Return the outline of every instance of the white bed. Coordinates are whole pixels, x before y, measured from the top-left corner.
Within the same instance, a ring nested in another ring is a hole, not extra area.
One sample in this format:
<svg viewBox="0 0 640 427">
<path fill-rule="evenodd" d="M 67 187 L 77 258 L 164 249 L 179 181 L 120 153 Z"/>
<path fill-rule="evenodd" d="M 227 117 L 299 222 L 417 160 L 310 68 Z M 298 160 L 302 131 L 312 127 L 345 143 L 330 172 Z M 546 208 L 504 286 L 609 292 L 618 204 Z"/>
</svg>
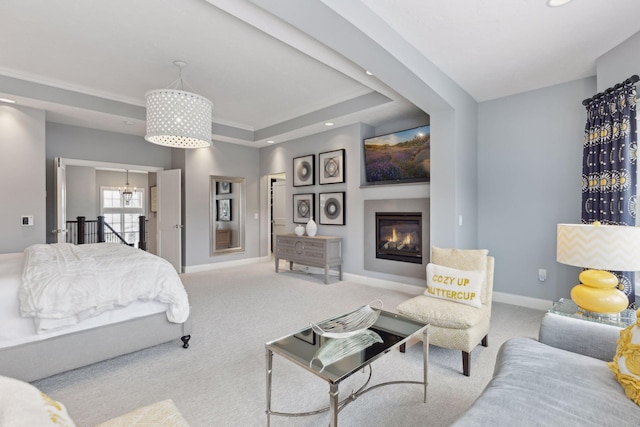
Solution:
<svg viewBox="0 0 640 427">
<path fill-rule="evenodd" d="M 21 312 L 20 289 L 23 280 L 25 253 L 0 254 L 0 374 L 28 381 L 34 380 L 169 341 L 181 339 L 184 347 L 188 347 L 191 325 L 186 291 L 180 303 L 178 319 L 170 320 L 171 304 L 152 300 L 144 301 L 136 300 L 123 307 L 115 307 L 92 317 L 80 316 L 71 325 L 38 332 L 38 319 L 22 316 Z M 139 252 L 152 257 L 162 264 L 167 261 L 130 247 L 136 257 Z M 176 273 L 172 266 L 170 274 L 161 264 L 158 268 L 163 277 Z M 187 308 L 186 314 L 183 306 L 186 300 Z"/>
</svg>

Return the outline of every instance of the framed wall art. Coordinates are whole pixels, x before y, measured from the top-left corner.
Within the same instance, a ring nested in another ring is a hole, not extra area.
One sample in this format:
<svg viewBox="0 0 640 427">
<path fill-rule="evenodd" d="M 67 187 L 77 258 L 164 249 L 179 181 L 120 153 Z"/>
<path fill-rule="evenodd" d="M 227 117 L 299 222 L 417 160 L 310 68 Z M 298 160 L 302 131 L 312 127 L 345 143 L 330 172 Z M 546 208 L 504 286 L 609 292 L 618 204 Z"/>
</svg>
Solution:
<svg viewBox="0 0 640 427">
<path fill-rule="evenodd" d="M 293 194 L 293 223 L 303 223 L 305 224 L 313 217 L 315 209 L 315 196 L 312 192 L 307 194 Z"/>
<path fill-rule="evenodd" d="M 319 193 L 319 204 L 320 208 L 319 215 L 319 223 L 323 225 L 345 225 L 345 192 L 334 192 L 330 193 Z"/>
<path fill-rule="evenodd" d="M 345 183 L 345 149 L 333 150 L 335 151 L 324 152 L 319 154 L 319 184 L 324 184 Z"/>
<path fill-rule="evenodd" d="M 293 159 L 293 187 L 314 185 L 315 183 L 314 165 L 315 161 L 315 155 L 310 155 L 299 157 Z"/>
<path fill-rule="evenodd" d="M 217 205 L 217 221 L 232 221 L 231 208 L 231 199 L 220 199 L 216 201 Z"/>
<path fill-rule="evenodd" d="M 219 194 L 231 194 L 232 192 L 232 183 L 228 181 L 219 181 L 215 184 L 217 185 L 216 193 Z"/>
</svg>

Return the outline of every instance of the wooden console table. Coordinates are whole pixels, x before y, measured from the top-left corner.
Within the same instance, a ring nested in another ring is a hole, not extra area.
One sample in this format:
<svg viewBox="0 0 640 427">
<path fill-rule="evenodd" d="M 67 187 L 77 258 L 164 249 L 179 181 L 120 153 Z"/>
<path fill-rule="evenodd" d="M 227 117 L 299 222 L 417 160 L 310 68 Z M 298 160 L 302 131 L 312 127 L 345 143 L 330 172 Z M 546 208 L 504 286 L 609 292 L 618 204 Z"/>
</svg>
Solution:
<svg viewBox="0 0 640 427">
<path fill-rule="evenodd" d="M 337 267 L 339 272 L 339 280 L 343 280 L 342 265 L 342 238 L 329 236 L 298 236 L 295 234 L 276 235 L 275 270 L 277 274 L 279 271 L 279 261 L 282 259 L 290 262 L 290 270 L 292 270 L 294 262 L 303 265 L 324 268 L 324 283 L 328 284 L 328 272 L 331 267 Z"/>
</svg>

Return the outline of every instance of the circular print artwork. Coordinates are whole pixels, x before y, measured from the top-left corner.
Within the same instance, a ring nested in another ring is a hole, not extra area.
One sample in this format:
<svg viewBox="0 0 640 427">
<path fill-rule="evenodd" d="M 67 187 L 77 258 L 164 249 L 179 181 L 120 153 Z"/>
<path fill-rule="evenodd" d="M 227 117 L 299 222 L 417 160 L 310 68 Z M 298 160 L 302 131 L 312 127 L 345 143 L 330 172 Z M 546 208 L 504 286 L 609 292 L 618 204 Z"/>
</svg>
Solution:
<svg viewBox="0 0 640 427">
<path fill-rule="evenodd" d="M 297 172 L 298 178 L 303 181 L 309 180 L 311 171 L 311 166 L 308 161 L 304 161 L 299 164 Z"/>
<path fill-rule="evenodd" d="M 326 216 L 330 219 L 337 219 L 340 215 L 341 211 L 341 207 L 339 202 L 338 200 L 334 198 L 329 198 L 325 203 L 325 212 Z"/>
</svg>

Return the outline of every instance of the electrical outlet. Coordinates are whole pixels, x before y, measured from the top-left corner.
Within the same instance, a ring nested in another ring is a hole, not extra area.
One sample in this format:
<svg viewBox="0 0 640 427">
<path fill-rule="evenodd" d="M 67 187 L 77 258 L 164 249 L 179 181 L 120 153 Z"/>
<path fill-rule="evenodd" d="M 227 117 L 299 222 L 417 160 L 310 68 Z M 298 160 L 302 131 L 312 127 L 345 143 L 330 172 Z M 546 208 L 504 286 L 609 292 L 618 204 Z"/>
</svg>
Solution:
<svg viewBox="0 0 640 427">
<path fill-rule="evenodd" d="M 539 269 L 538 272 L 538 280 L 542 282 L 546 281 L 547 276 L 547 272 L 546 269 Z"/>
</svg>

